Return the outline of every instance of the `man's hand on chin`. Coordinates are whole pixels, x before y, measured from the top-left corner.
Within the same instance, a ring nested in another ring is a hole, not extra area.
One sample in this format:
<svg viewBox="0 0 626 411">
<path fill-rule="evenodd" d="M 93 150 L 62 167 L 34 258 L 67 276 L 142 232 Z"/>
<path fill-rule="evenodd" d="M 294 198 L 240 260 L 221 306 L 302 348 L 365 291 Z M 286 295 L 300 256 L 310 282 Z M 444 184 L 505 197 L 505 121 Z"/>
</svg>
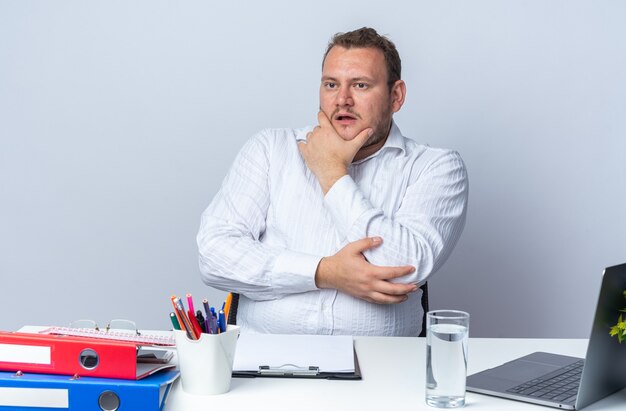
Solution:
<svg viewBox="0 0 626 411">
<path fill-rule="evenodd" d="M 334 183 L 339 179 L 348 173 L 348 168 L 358 151 L 367 141 L 373 131 L 370 127 L 360 131 L 352 140 L 344 140 L 337 132 L 329 119 L 324 112 L 320 110 L 318 114 L 319 125 L 315 127 L 313 131 L 307 134 L 307 141 L 298 143 L 300 152 L 309 168 L 317 178 L 319 182 L 324 194 L 328 192 Z"/>
</svg>

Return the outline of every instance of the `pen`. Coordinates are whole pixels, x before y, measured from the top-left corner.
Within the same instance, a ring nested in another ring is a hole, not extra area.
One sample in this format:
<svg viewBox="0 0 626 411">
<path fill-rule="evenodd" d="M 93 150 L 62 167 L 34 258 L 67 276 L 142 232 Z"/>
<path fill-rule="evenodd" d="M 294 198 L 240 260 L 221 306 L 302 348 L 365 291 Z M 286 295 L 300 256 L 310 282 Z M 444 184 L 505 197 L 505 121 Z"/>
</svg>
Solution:
<svg viewBox="0 0 626 411">
<path fill-rule="evenodd" d="M 219 313 L 219 328 L 220 332 L 225 332 L 226 330 L 227 325 L 226 323 L 226 319 L 225 315 L 224 310 L 220 310 Z"/>
<path fill-rule="evenodd" d="M 206 316 L 205 318 L 209 318 L 211 314 L 209 306 L 208 299 L 207 300 L 206 298 L 202 300 L 202 302 Z"/>
<path fill-rule="evenodd" d="M 178 322 L 179 326 L 181 330 L 187 331 L 187 329 L 183 320 L 181 316 L 181 313 L 178 308 L 176 304 L 176 301 L 178 297 L 176 295 L 172 295 L 171 297 L 171 301 L 174 309 L 174 313 Z M 188 335 L 189 337 L 189 332 Z"/>
<path fill-rule="evenodd" d="M 188 308 L 193 314 L 195 311 L 193 303 L 192 295 L 189 293 L 187 293 L 186 296 L 188 304 Z"/>
<path fill-rule="evenodd" d="M 202 332 L 200 325 L 193 312 L 193 311 L 189 310 L 188 313 L 188 317 L 191 324 L 194 332 L 196 336 L 196 339 L 200 339 Z"/>
<path fill-rule="evenodd" d="M 211 313 L 208 301 L 205 297 L 202 301 L 206 316 L 205 317 L 205 327 L 207 331 L 206 332 L 210 334 L 212 333 L 211 322 Z"/>
<path fill-rule="evenodd" d="M 218 333 L 217 320 L 217 315 L 214 308 L 212 306 L 210 309 L 211 314 L 210 319 L 211 317 L 211 329 L 213 334 L 217 334 Z"/>
<path fill-rule="evenodd" d="M 196 334 L 194 329 L 190 320 L 187 316 L 184 310 L 184 307 L 180 298 L 175 298 L 174 303 L 175 301 L 176 308 L 180 317 L 181 317 L 182 321 L 181 328 L 184 323 L 184 325 L 186 330 L 189 338 L 196 340 L 200 337 Z"/>
<path fill-rule="evenodd" d="M 225 317 L 228 321 L 230 309 L 232 303 L 233 295 L 232 293 L 229 293 L 226 298 L 226 299 L 224 306 L 225 306 L 224 309 Z"/>
<path fill-rule="evenodd" d="M 181 330 L 181 328 L 176 316 L 177 315 L 173 312 L 170 312 L 170 319 L 175 330 Z"/>
<path fill-rule="evenodd" d="M 207 331 L 205 325 L 205 320 L 202 314 L 201 310 L 197 310 L 196 314 L 196 318 L 201 328 L 203 333 L 207 333 Z"/>
</svg>

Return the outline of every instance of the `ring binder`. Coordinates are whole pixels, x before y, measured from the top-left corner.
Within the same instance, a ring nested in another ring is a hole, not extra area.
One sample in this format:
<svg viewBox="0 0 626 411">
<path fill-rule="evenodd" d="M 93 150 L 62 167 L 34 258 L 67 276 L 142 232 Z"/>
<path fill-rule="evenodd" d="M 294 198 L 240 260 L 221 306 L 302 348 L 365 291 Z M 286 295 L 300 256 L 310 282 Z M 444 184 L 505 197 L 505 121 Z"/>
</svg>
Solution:
<svg viewBox="0 0 626 411">
<path fill-rule="evenodd" d="M 37 334 L 21 332 L 8 332 L 0 331 L 0 371 L 18 371 L 51 374 L 59 374 L 111 378 L 138 380 L 163 369 L 174 368 L 175 364 L 170 362 L 166 359 L 162 362 L 141 362 L 143 354 L 151 354 L 143 349 L 143 345 L 132 342 L 107 340 L 84 337 L 74 337 L 59 335 Z"/>
<path fill-rule="evenodd" d="M 131 380 L 89 377 L 76 378 L 60 375 L 25 373 L 18 377 L 12 372 L 0 372 L 0 410 L 43 411 L 48 409 L 73 411 L 118 410 L 162 411 L 171 390 L 172 384 L 181 374 L 177 371 L 170 370 L 157 373 L 137 381 Z"/>
<path fill-rule="evenodd" d="M 284 376 L 316 376 L 320 374 L 320 369 L 316 366 L 302 367 L 292 364 L 284 364 L 284 365 L 272 367 L 270 366 L 259 366 L 259 372 L 261 375 Z"/>
</svg>

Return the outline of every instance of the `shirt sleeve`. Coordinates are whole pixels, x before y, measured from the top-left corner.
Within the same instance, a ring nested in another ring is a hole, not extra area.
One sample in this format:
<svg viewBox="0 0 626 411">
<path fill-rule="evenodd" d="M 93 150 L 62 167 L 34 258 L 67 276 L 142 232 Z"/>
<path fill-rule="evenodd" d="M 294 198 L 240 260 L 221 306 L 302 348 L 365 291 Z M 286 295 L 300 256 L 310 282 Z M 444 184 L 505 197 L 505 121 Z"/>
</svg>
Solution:
<svg viewBox="0 0 626 411">
<path fill-rule="evenodd" d="M 261 132 L 248 141 L 237 156 L 218 193 L 202 215 L 200 228 L 197 237 L 199 253 L 199 265 L 203 281 L 207 284 L 221 290 L 241 293 L 252 299 L 259 300 L 276 299 L 288 294 L 299 293 L 317 289 L 315 282 L 315 273 L 321 257 L 263 244 L 261 239 L 265 230 L 265 223 L 270 200 L 269 183 L 269 171 L 271 152 L 271 145 L 266 132 Z"/>
<path fill-rule="evenodd" d="M 366 237 L 379 236 L 383 239 L 382 245 L 363 253 L 371 264 L 383 266 L 413 265 L 417 270 L 393 281 L 404 283 L 422 283 L 443 264 L 454 247 L 464 227 L 468 192 L 468 185 L 466 169 L 458 153 L 453 151 L 439 152 L 408 186 L 400 205 L 394 215 L 385 215 L 382 210 L 376 208 L 362 192 L 355 181 L 347 175 L 338 180 L 326 194 L 325 203 L 331 214 L 337 230 L 343 235 L 346 243 L 355 241 Z"/>
</svg>

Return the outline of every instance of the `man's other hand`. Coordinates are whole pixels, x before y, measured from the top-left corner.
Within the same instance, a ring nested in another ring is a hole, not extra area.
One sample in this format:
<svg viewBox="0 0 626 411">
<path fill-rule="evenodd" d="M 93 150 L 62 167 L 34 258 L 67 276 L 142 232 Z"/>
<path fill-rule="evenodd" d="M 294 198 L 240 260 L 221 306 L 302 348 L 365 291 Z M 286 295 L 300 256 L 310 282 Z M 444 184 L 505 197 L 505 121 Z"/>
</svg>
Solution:
<svg viewBox="0 0 626 411">
<path fill-rule="evenodd" d="M 330 121 L 324 112 L 320 110 L 318 114 L 319 125 L 314 128 L 312 132 L 308 133 L 306 143 L 302 142 L 298 143 L 300 152 L 308 167 L 317 178 L 325 195 L 336 181 L 348 173 L 348 168 L 360 148 L 366 143 L 372 132 L 372 128 L 367 128 L 358 133 L 355 137 L 350 140 L 345 140 L 338 134 Z"/>
<path fill-rule="evenodd" d="M 334 255 L 322 258 L 317 269 L 315 279 L 318 288 L 332 288 L 373 303 L 386 304 L 392 304 L 404 302 L 408 298 L 408 294 L 417 290 L 417 285 L 392 283 L 388 280 L 408 275 L 416 269 L 412 266 L 377 266 L 368 262 L 363 255 L 363 251 L 379 246 L 382 242 L 381 237 L 373 237 L 359 240 L 348 244 Z"/>
</svg>

